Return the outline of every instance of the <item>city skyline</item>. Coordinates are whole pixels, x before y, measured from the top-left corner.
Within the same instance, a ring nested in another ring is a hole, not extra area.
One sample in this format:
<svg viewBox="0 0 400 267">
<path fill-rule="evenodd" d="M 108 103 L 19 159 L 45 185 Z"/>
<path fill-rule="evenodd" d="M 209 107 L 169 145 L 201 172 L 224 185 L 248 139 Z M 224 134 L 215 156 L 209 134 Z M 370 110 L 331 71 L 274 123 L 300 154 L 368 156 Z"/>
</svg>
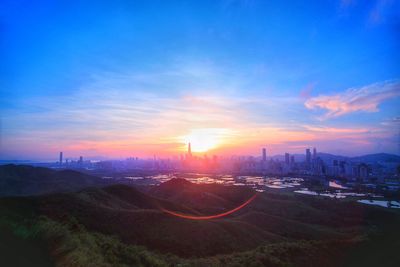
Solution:
<svg viewBox="0 0 400 267">
<path fill-rule="evenodd" d="M 255 1 L 240 1 L 134 2 L 127 1 L 91 3 L 7 2 L 2 3 L 3 36 L 1 46 L 2 60 L 0 64 L 0 160 L 49 160 L 57 157 L 58 152 L 89 158 L 105 156 L 110 158 L 179 156 L 185 152 L 190 141 L 193 155 L 260 155 L 261 148 L 268 147 L 268 155 L 285 154 L 303 154 L 305 149 L 315 147 L 327 153 L 350 156 L 380 153 L 400 154 L 400 43 L 397 36 L 400 5 L 398 1 L 314 1 L 306 5 L 301 0 L 288 3 Z"/>
<path fill-rule="evenodd" d="M 191 173 L 195 172 L 219 174 L 224 173 L 237 173 L 259 175 L 298 175 L 317 178 L 325 177 L 330 177 L 350 179 L 354 181 L 373 182 L 381 182 L 388 178 L 396 175 L 397 162 L 400 160 L 400 156 L 388 154 L 379 154 L 367 155 L 352 158 L 329 154 L 321 152 L 317 153 L 317 148 L 309 148 L 305 149 L 304 154 L 291 154 L 286 152 L 284 155 L 267 155 L 267 148 L 263 147 L 257 156 L 249 156 L 237 155 L 229 157 L 220 157 L 217 155 L 210 156 L 206 154 L 200 156 L 192 153 L 192 146 L 190 141 L 187 146 L 187 152 L 178 156 L 163 158 L 155 155 L 151 158 L 141 158 L 133 156 L 125 159 L 107 159 L 97 160 L 85 159 L 79 155 L 79 160 L 73 157 L 67 158 L 63 162 L 63 151 L 60 152 L 59 161 L 39 162 L 29 162 L 29 164 L 58 169 L 69 169 L 93 171 L 111 171 L 164 172 L 170 172 L 174 173 L 187 172 Z"/>
<path fill-rule="evenodd" d="M 237 159 L 259 159 L 260 162 L 265 162 L 268 160 L 273 160 L 282 157 L 281 161 L 287 164 L 291 164 L 295 162 L 295 156 L 305 157 L 299 161 L 309 164 L 319 158 L 318 154 L 322 153 L 324 155 L 351 159 L 351 156 L 338 155 L 332 154 L 322 151 L 317 151 L 317 147 L 307 147 L 303 152 L 295 153 L 290 153 L 286 152 L 278 154 L 268 154 L 268 149 L 265 147 L 261 147 L 260 151 L 249 154 L 241 154 L 225 155 L 209 154 L 205 152 L 192 153 L 190 141 L 187 145 L 187 151 L 179 154 L 170 155 L 165 157 L 160 156 L 155 154 L 151 156 L 139 157 L 133 154 L 127 157 L 122 156 L 120 157 L 94 156 L 85 157 L 85 160 L 96 162 L 100 160 L 108 161 L 119 160 L 168 160 L 178 160 L 183 161 L 193 159 L 214 159 L 212 160 L 221 159 L 228 160 Z M 74 162 L 83 163 L 83 155 L 74 154 L 64 157 L 64 151 L 59 151 L 59 160 L 54 161 L 55 157 L 47 159 L 40 159 L 36 161 L 38 163 L 42 162 L 47 163 L 55 162 L 62 165 Z M 377 153 L 373 154 L 354 155 L 355 158 L 363 156 L 384 154 L 391 155 L 386 153 Z M 13 163 L 13 159 L 5 160 L 5 162 L 9 161 Z M 33 162 L 36 160 L 24 159 Z M 312 149 L 312 156 L 310 150 Z"/>
</svg>

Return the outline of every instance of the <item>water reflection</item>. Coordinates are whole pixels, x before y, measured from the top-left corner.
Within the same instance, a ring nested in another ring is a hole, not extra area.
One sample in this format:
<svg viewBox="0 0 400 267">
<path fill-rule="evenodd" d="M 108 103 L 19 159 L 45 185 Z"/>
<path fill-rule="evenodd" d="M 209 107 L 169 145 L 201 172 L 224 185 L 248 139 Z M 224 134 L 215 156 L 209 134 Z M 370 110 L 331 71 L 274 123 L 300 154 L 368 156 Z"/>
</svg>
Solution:
<svg viewBox="0 0 400 267">
<path fill-rule="evenodd" d="M 367 200 L 363 199 L 365 200 L 357 200 L 357 202 L 370 205 L 375 205 L 383 207 L 392 208 L 400 208 L 400 202 L 398 201 L 393 201 L 375 200 Z"/>
<path fill-rule="evenodd" d="M 349 188 L 342 185 L 340 183 L 336 181 L 329 181 L 329 187 L 330 187 L 338 189 L 349 189 Z"/>
<path fill-rule="evenodd" d="M 139 183 L 150 185 L 158 185 L 174 178 L 183 178 L 195 184 L 217 184 L 239 186 L 247 186 L 252 188 L 259 192 L 263 192 L 267 190 L 288 190 L 295 193 L 313 196 L 328 197 L 330 198 L 341 199 L 348 197 L 358 198 L 362 197 L 377 198 L 383 198 L 383 196 L 371 194 L 352 192 L 352 189 L 341 184 L 337 181 L 329 181 L 326 187 L 317 192 L 305 187 L 307 184 L 302 178 L 292 177 L 251 176 L 220 175 L 213 175 L 198 173 L 191 173 L 181 174 L 160 174 L 149 176 L 125 176 L 124 178 Z M 394 201 L 390 202 L 382 200 L 356 200 L 361 203 L 366 204 L 376 205 L 384 207 L 400 208 L 400 203 Z M 104 177 L 102 178 L 109 179 L 113 177 Z"/>
<path fill-rule="evenodd" d="M 275 177 L 259 176 L 245 176 L 223 175 L 216 175 L 212 176 L 193 173 L 185 175 L 157 175 L 146 177 L 148 179 L 152 179 L 158 183 L 162 183 L 167 181 L 173 178 L 184 178 L 189 181 L 193 183 L 200 184 L 210 184 L 214 183 L 218 184 L 238 186 L 247 186 L 253 188 L 259 192 L 264 192 L 266 188 L 281 189 L 289 188 L 293 188 L 301 185 L 304 180 L 301 178 L 287 177 L 279 178 Z"/>
<path fill-rule="evenodd" d="M 323 196 L 333 198 L 337 198 L 356 197 L 362 197 L 367 195 L 363 193 L 349 192 L 342 192 L 341 190 L 329 191 L 318 192 L 310 190 L 307 188 L 303 188 L 300 190 L 295 190 L 294 192 L 296 193 L 310 195 L 319 196 Z M 371 195 L 371 197 L 381 197 L 383 196 Z"/>
</svg>

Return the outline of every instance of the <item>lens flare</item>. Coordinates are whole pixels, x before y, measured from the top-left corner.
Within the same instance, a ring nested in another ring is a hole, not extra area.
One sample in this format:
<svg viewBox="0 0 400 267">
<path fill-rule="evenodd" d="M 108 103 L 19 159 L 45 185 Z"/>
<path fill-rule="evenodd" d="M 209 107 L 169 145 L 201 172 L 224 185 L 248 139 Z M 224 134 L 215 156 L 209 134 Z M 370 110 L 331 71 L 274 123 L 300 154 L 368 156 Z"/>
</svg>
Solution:
<svg viewBox="0 0 400 267">
<path fill-rule="evenodd" d="M 259 193 L 256 193 L 249 199 L 242 204 L 226 212 L 218 214 L 206 216 L 199 216 L 193 215 L 183 214 L 168 210 L 162 207 L 160 207 L 161 210 L 166 213 L 174 216 L 186 219 L 197 220 L 206 220 L 220 218 L 226 216 L 235 212 L 241 209 L 249 204 L 255 199 L 258 194 Z"/>
</svg>

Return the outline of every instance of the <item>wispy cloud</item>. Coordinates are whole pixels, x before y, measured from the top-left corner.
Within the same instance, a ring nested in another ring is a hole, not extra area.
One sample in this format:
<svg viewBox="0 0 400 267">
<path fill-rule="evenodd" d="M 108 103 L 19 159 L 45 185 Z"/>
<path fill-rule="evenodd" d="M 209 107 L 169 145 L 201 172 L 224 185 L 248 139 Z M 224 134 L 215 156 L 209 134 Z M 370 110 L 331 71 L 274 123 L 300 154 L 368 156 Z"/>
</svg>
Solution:
<svg viewBox="0 0 400 267">
<path fill-rule="evenodd" d="M 332 118 L 355 112 L 379 112 L 378 105 L 384 101 L 384 100 L 400 96 L 400 81 L 387 81 L 385 82 L 376 83 L 358 88 L 351 88 L 341 93 L 332 95 L 322 95 L 308 99 L 305 103 L 306 108 L 311 109 L 323 109 L 328 111 L 321 117 L 324 119 Z"/>
<path fill-rule="evenodd" d="M 185 147 L 184 138 L 189 135 L 213 135 L 213 139 L 218 140 L 218 149 L 209 152 L 224 155 L 242 153 L 254 154 L 263 145 L 267 145 L 272 154 L 284 151 L 293 152 L 313 144 L 327 150 L 339 139 L 344 143 L 343 147 L 350 150 L 352 143 L 364 141 L 364 148 L 371 135 L 370 127 L 353 126 L 354 128 L 344 128 L 320 125 L 308 120 L 308 116 L 299 116 L 304 110 L 302 101 L 307 101 L 308 108 L 327 108 L 329 116 L 339 116 L 354 109 L 354 105 L 364 107 L 360 110 L 377 110 L 377 105 L 367 104 L 374 101 L 378 103 L 392 95 L 396 95 L 399 87 L 397 82 L 387 82 L 356 89 L 350 89 L 339 95 L 309 98 L 316 83 L 309 83 L 302 92 L 301 96 L 278 93 L 250 94 L 243 94 L 235 88 L 248 88 L 240 77 L 207 63 L 182 64 L 158 71 L 102 73 L 92 76 L 89 82 L 67 95 L 27 97 L 14 102 L 14 106 L 2 107 L 2 122 L 0 146 L 0 158 L 12 155 L 36 155 L 43 158 L 49 154 L 54 155 L 61 150 L 70 155 L 121 157 L 135 155 L 171 155 L 182 152 Z M 322 101 L 330 98 L 333 104 L 324 106 Z M 373 137 L 380 138 L 381 133 L 371 133 Z"/>
<path fill-rule="evenodd" d="M 396 9 L 396 6 L 393 6 L 393 4 L 397 4 L 392 0 L 376 0 L 375 5 L 371 11 L 369 15 L 369 23 L 376 25 L 381 23 L 385 21 L 385 19 L 388 19 L 389 14 L 390 16 L 391 9 Z"/>
</svg>

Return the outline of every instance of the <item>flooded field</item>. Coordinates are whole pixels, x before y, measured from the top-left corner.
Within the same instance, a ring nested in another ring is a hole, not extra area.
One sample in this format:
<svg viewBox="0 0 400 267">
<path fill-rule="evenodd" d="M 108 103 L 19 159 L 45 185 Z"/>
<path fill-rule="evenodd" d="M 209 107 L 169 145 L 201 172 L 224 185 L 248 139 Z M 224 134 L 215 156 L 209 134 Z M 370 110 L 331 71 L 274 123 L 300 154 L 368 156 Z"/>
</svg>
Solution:
<svg viewBox="0 0 400 267">
<path fill-rule="evenodd" d="M 127 175 L 118 178 L 127 179 L 136 184 L 154 185 L 158 185 L 174 178 L 183 178 L 193 183 L 200 184 L 218 184 L 236 186 L 247 186 L 252 188 L 259 192 L 263 192 L 269 190 L 283 190 L 300 194 L 318 197 L 325 197 L 338 199 L 351 198 L 360 203 L 372 205 L 377 205 L 383 207 L 396 208 L 400 208 L 400 204 L 394 201 L 390 202 L 383 200 L 383 196 L 374 194 L 360 192 L 356 192 L 350 187 L 343 185 L 338 181 L 332 180 L 326 183 L 325 187 L 317 192 L 307 187 L 307 183 L 303 178 L 295 177 L 254 176 L 248 175 L 213 175 L 198 173 L 187 173 L 183 174 L 161 174 L 145 176 L 139 176 Z M 103 179 L 109 179 L 114 178 L 109 176 L 104 176 Z"/>
<path fill-rule="evenodd" d="M 263 192 L 267 188 L 281 189 L 290 188 L 294 188 L 300 186 L 304 180 L 302 178 L 288 177 L 279 178 L 275 177 L 257 176 L 244 176 L 222 175 L 211 176 L 199 174 L 189 174 L 185 175 L 160 175 L 150 176 L 142 179 L 153 179 L 154 185 L 162 183 L 169 180 L 173 178 L 184 178 L 189 181 L 193 183 L 200 184 L 213 184 L 213 183 L 226 185 L 241 186 L 247 186 L 255 189 L 259 192 Z"/>
<path fill-rule="evenodd" d="M 398 201 L 393 201 L 375 200 L 367 200 L 363 199 L 361 200 L 357 200 L 357 202 L 369 205 L 375 205 L 388 208 L 395 208 L 399 209 L 400 207 L 400 202 Z"/>
</svg>

